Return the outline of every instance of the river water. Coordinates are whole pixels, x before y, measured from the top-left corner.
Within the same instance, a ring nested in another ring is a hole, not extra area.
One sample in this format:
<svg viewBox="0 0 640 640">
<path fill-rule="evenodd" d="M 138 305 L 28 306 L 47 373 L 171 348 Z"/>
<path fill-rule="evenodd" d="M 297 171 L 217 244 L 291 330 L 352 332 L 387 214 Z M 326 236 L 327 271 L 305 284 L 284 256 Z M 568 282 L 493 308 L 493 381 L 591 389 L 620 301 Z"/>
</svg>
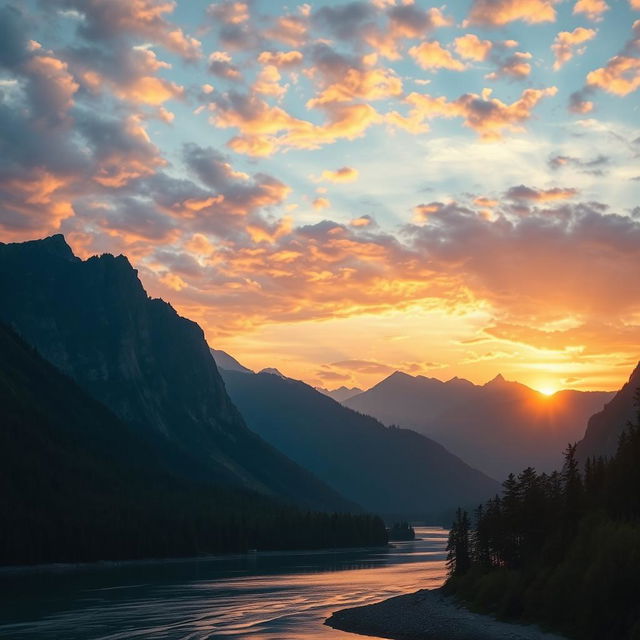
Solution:
<svg viewBox="0 0 640 640">
<path fill-rule="evenodd" d="M 417 527 L 417 541 L 395 543 L 388 549 L 321 552 L 261 553 L 211 559 L 76 567 L 21 571 L 0 571 L 0 638 L 15 640 L 130 640 L 146 639 L 197 640 L 217 638 L 259 640 L 353 640 L 356 636 L 323 626 L 323 622 L 334 610 L 371 603 L 392 596 L 442 585 L 445 573 L 445 551 L 447 532 L 441 529 Z"/>
</svg>

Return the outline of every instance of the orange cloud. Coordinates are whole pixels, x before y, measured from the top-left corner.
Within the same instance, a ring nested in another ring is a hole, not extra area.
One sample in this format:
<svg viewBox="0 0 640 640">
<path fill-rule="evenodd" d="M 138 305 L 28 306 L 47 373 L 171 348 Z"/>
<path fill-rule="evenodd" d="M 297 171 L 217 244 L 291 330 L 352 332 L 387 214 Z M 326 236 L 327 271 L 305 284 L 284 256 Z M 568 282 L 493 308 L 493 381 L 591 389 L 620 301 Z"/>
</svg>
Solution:
<svg viewBox="0 0 640 640">
<path fill-rule="evenodd" d="M 287 15 L 277 18 L 273 26 L 264 31 L 264 35 L 268 37 L 293 47 L 299 47 L 306 44 L 308 36 L 308 20 L 306 16 Z"/>
<path fill-rule="evenodd" d="M 278 68 L 274 65 L 267 65 L 261 70 L 252 87 L 253 91 L 259 94 L 274 96 L 279 97 L 285 94 L 287 90 L 287 86 L 280 85 L 281 76 Z"/>
<path fill-rule="evenodd" d="M 34 56 L 27 61 L 24 68 L 30 77 L 32 90 L 36 94 L 32 97 L 37 101 L 46 101 L 48 112 L 55 115 L 58 120 L 63 120 L 73 104 L 73 97 L 80 87 L 69 71 L 68 64 L 53 56 L 44 54 Z"/>
<path fill-rule="evenodd" d="M 331 205 L 330 201 L 327 199 L 323 197 L 319 197 L 315 199 L 314 199 L 312 203 L 312 206 L 317 210 L 322 210 L 330 207 Z"/>
<path fill-rule="evenodd" d="M 516 132 L 522 131 L 524 122 L 531 118 L 533 108 L 545 97 L 554 96 L 557 92 L 556 86 L 541 90 L 528 89 L 523 92 L 520 98 L 511 104 L 507 104 L 496 98 L 491 98 L 491 90 L 485 89 L 482 94 L 466 94 L 451 103 L 444 97 L 435 98 L 425 94 L 412 93 L 405 99 L 413 108 L 408 119 L 413 123 L 436 117 L 460 117 L 464 119 L 464 125 L 472 129 L 484 140 L 495 140 L 501 138 L 505 130 Z"/>
<path fill-rule="evenodd" d="M 476 34 L 466 34 L 466 35 L 456 38 L 454 42 L 457 54 L 464 58 L 476 61 L 482 61 L 486 60 L 493 47 L 493 42 L 486 40 L 481 40 Z"/>
<path fill-rule="evenodd" d="M 258 62 L 265 65 L 272 65 L 281 68 L 289 68 L 297 66 L 301 64 L 304 57 L 301 52 L 293 50 L 294 51 L 282 52 L 265 51 L 259 54 L 258 58 Z"/>
<path fill-rule="evenodd" d="M 317 97 L 310 100 L 306 103 L 307 107 L 311 108 L 332 103 L 353 101 L 354 99 L 375 100 L 402 95 L 402 82 L 392 70 L 379 68 L 373 69 L 362 69 L 350 68 L 342 76 L 339 81 L 329 84 Z"/>
<path fill-rule="evenodd" d="M 578 0 L 573 9 L 573 14 L 580 14 L 578 13 L 586 14 L 589 19 L 594 20 L 599 20 L 605 11 L 609 10 L 608 4 L 603 0 Z"/>
<path fill-rule="evenodd" d="M 532 54 L 527 52 L 516 52 L 504 59 L 499 68 L 495 71 L 486 75 L 486 79 L 495 80 L 504 77 L 508 77 L 516 79 L 522 79 L 527 77 L 531 71 L 531 65 L 528 61 L 532 58 Z"/>
<path fill-rule="evenodd" d="M 618 55 L 611 58 L 607 63 L 605 67 L 594 70 L 587 75 L 587 85 L 593 87 L 598 87 L 609 93 L 621 96 L 625 96 L 636 90 L 640 87 L 640 59 L 622 55 Z"/>
<path fill-rule="evenodd" d="M 487 26 L 503 26 L 518 19 L 531 24 L 546 22 L 556 22 L 556 13 L 554 6 L 558 0 L 474 0 L 466 23 Z"/>
<path fill-rule="evenodd" d="M 596 30 L 579 27 L 570 32 L 564 31 L 558 33 L 551 47 L 555 57 L 555 61 L 553 66 L 554 70 L 558 70 L 573 57 L 575 47 L 588 41 L 594 38 L 597 32 Z M 579 55 L 584 54 L 585 47 L 576 50 Z"/>
<path fill-rule="evenodd" d="M 324 170 L 321 175 L 321 180 L 337 183 L 341 183 L 352 182 L 357 180 L 359 173 L 357 169 L 351 168 L 346 166 L 335 170 Z"/>
<path fill-rule="evenodd" d="M 423 10 L 410 1 L 399 5 L 392 4 L 387 11 L 388 25 L 382 28 L 369 28 L 364 35 L 364 41 L 380 55 L 391 60 L 398 60 L 402 57 L 399 50 L 402 40 L 422 38 L 428 33 L 439 27 L 449 26 L 453 23 L 452 19 L 445 16 L 439 8 L 434 7 Z"/>
<path fill-rule="evenodd" d="M 465 64 L 459 60 L 455 59 L 449 51 L 443 48 L 439 42 L 435 41 L 428 41 L 409 49 L 409 53 L 421 68 L 428 70 L 439 69 L 447 69 L 461 71 L 466 68 Z"/>
<path fill-rule="evenodd" d="M 523 185 L 519 185 L 508 190 L 506 194 L 507 198 L 514 200 L 527 200 L 539 202 L 545 202 L 568 199 L 576 196 L 578 192 L 575 188 L 560 188 L 556 187 L 548 189 L 534 189 Z"/>
</svg>

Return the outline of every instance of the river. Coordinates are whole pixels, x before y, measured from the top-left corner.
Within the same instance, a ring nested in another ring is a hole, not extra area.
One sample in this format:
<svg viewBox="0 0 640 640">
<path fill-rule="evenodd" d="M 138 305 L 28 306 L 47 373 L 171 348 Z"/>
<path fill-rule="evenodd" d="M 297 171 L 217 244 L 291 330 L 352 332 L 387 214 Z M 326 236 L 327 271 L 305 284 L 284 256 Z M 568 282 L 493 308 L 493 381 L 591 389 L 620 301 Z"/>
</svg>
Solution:
<svg viewBox="0 0 640 640">
<path fill-rule="evenodd" d="M 142 639 L 199 640 L 216 638 L 260 640 L 353 640 L 356 636 L 323 626 L 323 622 L 334 610 L 371 603 L 392 596 L 441 585 L 445 574 L 445 550 L 447 534 L 443 529 L 418 527 L 416 542 L 395 542 L 389 549 L 247 554 L 240 556 L 193 560 L 20 570 L 0 570 L 0 638 L 15 640 L 137 640 Z"/>
</svg>

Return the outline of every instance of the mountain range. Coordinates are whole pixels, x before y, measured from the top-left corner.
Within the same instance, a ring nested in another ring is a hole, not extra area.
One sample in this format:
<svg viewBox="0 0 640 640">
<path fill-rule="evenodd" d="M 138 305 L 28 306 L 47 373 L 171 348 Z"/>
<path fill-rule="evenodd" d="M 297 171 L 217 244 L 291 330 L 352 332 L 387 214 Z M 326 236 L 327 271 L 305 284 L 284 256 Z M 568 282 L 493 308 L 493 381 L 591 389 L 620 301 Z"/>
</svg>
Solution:
<svg viewBox="0 0 640 640">
<path fill-rule="evenodd" d="M 350 387 L 342 386 L 332 390 L 327 389 L 323 387 L 315 387 L 318 391 L 330 397 L 338 402 L 343 402 L 354 396 L 359 394 L 363 392 L 363 390 L 357 387 Z"/>
<path fill-rule="evenodd" d="M 586 392 L 567 390 L 547 396 L 520 383 L 508 381 L 499 375 L 485 385 L 476 385 L 467 380 L 455 378 L 445 382 L 432 378 L 396 372 L 368 390 L 344 401 L 345 406 L 378 419 L 385 424 L 411 428 L 435 440 L 476 468 L 497 479 L 503 479 L 511 472 L 533 466 L 539 471 L 552 471 L 562 465 L 562 453 L 566 446 L 583 438 L 586 421 L 614 395 L 609 392 Z"/>
<path fill-rule="evenodd" d="M 388 428 L 373 418 L 352 411 L 303 382 L 264 372 L 256 374 L 220 368 L 230 396 L 253 430 L 281 451 L 352 501 L 362 505 L 365 509 L 386 515 L 436 516 L 461 504 L 474 504 L 498 491 L 498 484 L 492 479 L 468 465 L 436 442 L 409 429 Z"/>
<path fill-rule="evenodd" d="M 173 454 L 165 462 L 174 474 L 204 483 L 238 487 L 309 508 L 348 511 L 357 508 L 248 429 L 242 417 L 229 398 L 200 326 L 178 315 L 167 302 L 149 297 L 126 257 L 106 254 L 83 261 L 75 257 L 61 234 L 39 241 L 0 245 L 0 320 L 9 325 L 44 357 L 89 394 L 166 452 L 168 443 Z"/>
</svg>

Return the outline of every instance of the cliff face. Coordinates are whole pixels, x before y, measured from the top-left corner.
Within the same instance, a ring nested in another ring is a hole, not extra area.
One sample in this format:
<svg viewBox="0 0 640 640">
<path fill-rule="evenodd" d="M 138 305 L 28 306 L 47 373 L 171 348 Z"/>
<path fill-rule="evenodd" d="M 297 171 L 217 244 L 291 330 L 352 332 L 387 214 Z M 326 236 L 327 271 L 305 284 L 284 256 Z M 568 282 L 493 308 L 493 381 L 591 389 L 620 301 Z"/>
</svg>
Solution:
<svg viewBox="0 0 640 640">
<path fill-rule="evenodd" d="M 626 428 L 629 421 L 634 419 L 638 413 L 638 409 L 635 405 L 635 395 L 640 387 L 640 364 L 638 364 L 627 382 L 605 406 L 600 412 L 596 413 L 589 419 L 583 440 L 578 445 L 578 455 L 580 459 L 585 460 L 590 457 L 611 456 L 616 452 L 620 435 Z"/>
<path fill-rule="evenodd" d="M 48 360 L 123 419 L 148 437 L 168 441 L 182 454 L 183 463 L 180 472 L 203 480 L 233 484 L 317 508 L 346 510 L 351 506 L 322 483 L 275 450 L 247 428 L 241 416 L 229 398 L 199 325 L 179 316 L 165 301 L 148 297 L 128 260 L 122 256 L 103 255 L 83 261 L 75 257 L 61 235 L 43 240 L 17 244 L 0 244 L 0 319 L 10 325 Z"/>
</svg>

